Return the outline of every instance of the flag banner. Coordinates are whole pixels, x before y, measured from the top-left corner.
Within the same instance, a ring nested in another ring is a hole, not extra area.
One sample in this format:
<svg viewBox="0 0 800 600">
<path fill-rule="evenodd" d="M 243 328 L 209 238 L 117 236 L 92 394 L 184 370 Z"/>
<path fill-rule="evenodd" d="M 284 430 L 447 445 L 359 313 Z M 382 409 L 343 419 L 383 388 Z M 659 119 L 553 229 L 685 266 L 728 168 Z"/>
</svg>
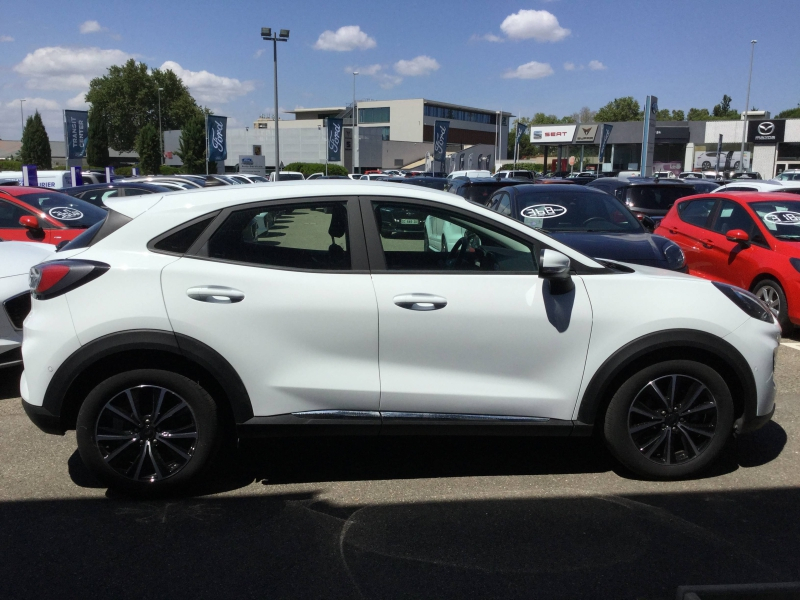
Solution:
<svg viewBox="0 0 800 600">
<path fill-rule="evenodd" d="M 227 157 L 227 146 L 226 137 L 227 117 L 212 115 L 207 115 L 207 122 L 208 161 L 213 162 L 224 161 Z"/>
<path fill-rule="evenodd" d="M 74 166 L 70 168 L 71 182 L 73 187 L 82 186 L 83 184 L 81 167 Z"/>
<path fill-rule="evenodd" d="M 29 186 L 34 187 L 38 186 L 38 182 L 37 165 L 23 165 L 22 168 L 23 182 L 22 182 L 24 186 Z"/>
<path fill-rule="evenodd" d="M 76 159 L 85 158 L 86 154 L 88 139 L 88 111 L 64 110 L 64 117 L 65 139 L 66 141 L 67 159 Z"/>
<path fill-rule="evenodd" d="M 442 164 L 444 164 L 446 157 L 447 138 L 448 138 L 450 122 L 448 121 L 435 121 L 434 130 L 434 160 Z"/>
<path fill-rule="evenodd" d="M 525 133 L 527 130 L 527 125 L 522 123 L 517 122 L 516 143 L 517 144 L 519 143 L 520 139 Z"/>
<path fill-rule="evenodd" d="M 656 132 L 656 118 L 658 110 L 658 99 L 654 96 L 647 96 L 645 104 L 644 114 L 642 150 L 640 165 L 640 175 L 643 177 L 649 177 L 653 175 L 653 161 Z"/>
<path fill-rule="evenodd" d="M 331 162 L 342 161 L 342 141 L 343 119 L 339 118 L 327 118 L 327 160 Z"/>
<path fill-rule="evenodd" d="M 609 137 L 613 127 L 611 124 L 604 124 L 602 132 L 599 150 L 598 163 L 602 164 L 607 143 Z"/>
<path fill-rule="evenodd" d="M 110 183 L 113 181 L 114 173 L 114 167 L 112 166 L 108 166 L 105 168 L 106 176 L 106 183 Z"/>
</svg>

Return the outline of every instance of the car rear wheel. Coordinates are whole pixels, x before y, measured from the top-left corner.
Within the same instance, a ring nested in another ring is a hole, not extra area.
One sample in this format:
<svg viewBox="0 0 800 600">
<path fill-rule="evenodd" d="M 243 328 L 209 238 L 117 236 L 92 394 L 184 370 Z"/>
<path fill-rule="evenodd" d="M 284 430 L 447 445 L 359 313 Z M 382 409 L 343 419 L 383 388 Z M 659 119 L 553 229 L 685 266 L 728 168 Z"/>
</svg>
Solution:
<svg viewBox="0 0 800 600">
<path fill-rule="evenodd" d="M 206 391 L 195 382 L 174 372 L 152 369 L 142 369 L 116 375 L 102 382 L 90 392 L 80 409 L 76 429 L 79 453 L 84 463 L 99 480 L 110 487 L 135 495 L 151 495 L 175 492 L 195 478 L 208 462 L 217 446 L 219 433 L 216 404 Z"/>
<path fill-rule="evenodd" d="M 788 314 L 788 305 L 785 294 L 780 284 L 772 280 L 763 280 L 756 285 L 753 289 L 753 293 L 769 307 L 781 327 L 783 334 L 787 335 L 791 333 L 792 327 Z"/>
<path fill-rule="evenodd" d="M 610 402 L 604 421 L 604 437 L 611 452 L 622 464 L 638 475 L 658 479 L 682 478 L 696 474 L 709 465 L 721 452 L 732 432 L 734 413 L 733 400 L 724 379 L 712 368 L 701 363 L 685 360 L 672 360 L 658 363 L 643 369 L 629 378 L 617 391 Z"/>
</svg>

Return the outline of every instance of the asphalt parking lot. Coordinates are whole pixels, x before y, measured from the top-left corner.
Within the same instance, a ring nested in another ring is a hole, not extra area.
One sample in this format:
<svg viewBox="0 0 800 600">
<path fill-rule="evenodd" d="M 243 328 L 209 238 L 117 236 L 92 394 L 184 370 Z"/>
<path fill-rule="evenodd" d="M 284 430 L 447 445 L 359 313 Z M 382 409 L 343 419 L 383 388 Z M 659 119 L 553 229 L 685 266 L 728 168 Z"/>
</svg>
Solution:
<svg viewBox="0 0 800 600">
<path fill-rule="evenodd" d="M 221 460 L 194 494 L 171 500 L 135 501 L 108 493 L 84 469 L 76 451 L 74 431 L 61 438 L 41 434 L 24 415 L 18 397 L 18 371 L 0 372 L 0 598 L 223 598 L 673 598 L 678 585 L 800 581 L 800 407 L 800 340 L 787 340 L 779 352 L 776 376 L 779 392 L 776 419 L 763 429 L 735 440 L 712 472 L 699 479 L 677 482 L 642 482 L 619 470 L 594 440 L 494 438 L 380 438 L 293 439 L 254 443 Z"/>
</svg>

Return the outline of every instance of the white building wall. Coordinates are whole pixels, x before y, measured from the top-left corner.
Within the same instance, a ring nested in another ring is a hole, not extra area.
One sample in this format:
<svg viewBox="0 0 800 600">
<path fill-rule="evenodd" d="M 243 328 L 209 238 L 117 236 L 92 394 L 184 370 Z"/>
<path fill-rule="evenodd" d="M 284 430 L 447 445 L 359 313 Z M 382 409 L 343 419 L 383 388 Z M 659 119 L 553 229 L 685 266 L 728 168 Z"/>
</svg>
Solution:
<svg viewBox="0 0 800 600">
<path fill-rule="evenodd" d="M 777 150 L 777 146 L 769 145 L 755 145 L 754 148 L 751 170 L 761 174 L 762 178 L 769 179 L 774 176 L 776 166 Z"/>
<path fill-rule="evenodd" d="M 385 123 L 362 123 L 366 127 L 377 127 L 390 126 L 390 141 L 422 142 L 423 136 L 422 120 L 423 116 L 423 99 L 409 99 L 407 100 L 379 101 L 363 101 L 356 103 L 359 109 L 388 107 L 390 111 L 390 121 Z M 362 125 L 360 119 L 358 125 Z"/>
<path fill-rule="evenodd" d="M 745 121 L 706 121 L 705 138 L 705 144 L 711 144 L 716 145 L 720 134 L 723 134 L 723 143 L 741 143 Z"/>
</svg>

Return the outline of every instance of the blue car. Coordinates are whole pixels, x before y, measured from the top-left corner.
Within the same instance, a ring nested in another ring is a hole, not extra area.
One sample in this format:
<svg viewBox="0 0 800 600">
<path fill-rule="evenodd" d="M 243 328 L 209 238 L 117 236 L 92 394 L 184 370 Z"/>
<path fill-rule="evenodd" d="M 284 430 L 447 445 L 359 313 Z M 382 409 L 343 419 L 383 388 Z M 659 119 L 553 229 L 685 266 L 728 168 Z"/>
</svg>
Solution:
<svg viewBox="0 0 800 600">
<path fill-rule="evenodd" d="M 487 206 L 491 210 L 521 222 L 542 232 L 590 257 L 636 264 L 683 272 L 687 271 L 684 255 L 680 248 L 670 240 L 648 232 L 644 225 L 616 198 L 599 190 L 583 186 L 553 184 L 549 185 L 520 185 L 499 190 L 493 194 Z"/>
<path fill-rule="evenodd" d="M 105 183 L 83 185 L 59 190 L 60 192 L 83 200 L 101 208 L 105 208 L 104 199 L 115 197 L 128 197 L 156 193 L 163 193 L 175 191 L 179 189 L 173 186 L 160 185 L 150 183 L 138 182 L 125 183 L 121 182 L 113 182 L 109 184 Z"/>
</svg>

